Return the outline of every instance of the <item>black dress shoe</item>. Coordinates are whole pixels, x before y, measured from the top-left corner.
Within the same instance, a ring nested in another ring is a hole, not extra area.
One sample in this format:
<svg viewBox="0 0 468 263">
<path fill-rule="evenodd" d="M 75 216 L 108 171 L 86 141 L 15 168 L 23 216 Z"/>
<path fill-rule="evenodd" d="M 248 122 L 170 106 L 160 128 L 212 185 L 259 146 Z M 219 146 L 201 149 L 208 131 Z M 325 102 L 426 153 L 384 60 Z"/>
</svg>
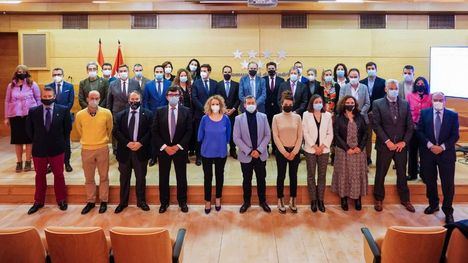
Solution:
<svg viewBox="0 0 468 263">
<path fill-rule="evenodd" d="M 201 166 L 202 162 L 200 158 L 197 157 L 196 159 L 196 163 L 195 161 L 196 166 Z"/>
<path fill-rule="evenodd" d="M 189 210 L 189 209 L 186 203 L 183 204 L 182 205 L 181 203 L 180 208 L 183 213 L 187 213 Z"/>
<path fill-rule="evenodd" d="M 317 202 L 319 211 L 323 212 L 321 213 L 325 212 L 325 208 L 324 203 L 322 200 L 318 200 Z"/>
<path fill-rule="evenodd" d="M 341 198 L 341 207 L 344 211 L 348 211 L 348 206 L 347 197 L 343 197 L 345 198 Z"/>
<path fill-rule="evenodd" d="M 372 164 L 372 159 L 371 158 L 367 158 L 367 164 L 368 166 Z"/>
<path fill-rule="evenodd" d="M 234 151 L 230 151 L 230 156 L 234 158 L 235 159 L 237 159 L 238 155 L 237 157 L 237 154 L 235 150 Z"/>
<path fill-rule="evenodd" d="M 42 204 L 35 204 L 28 210 L 27 214 L 28 213 L 29 215 L 34 213 L 38 211 L 41 208 L 45 206 Z"/>
<path fill-rule="evenodd" d="M 362 209 L 361 197 L 359 197 L 359 198 L 355 200 L 355 209 L 359 211 Z"/>
<path fill-rule="evenodd" d="M 251 205 L 248 203 L 244 203 L 241 207 L 239 211 L 241 214 L 245 213 Z"/>
<path fill-rule="evenodd" d="M 220 206 L 216 206 L 215 204 L 215 209 L 218 213 L 221 209 L 221 204 Z"/>
<path fill-rule="evenodd" d="M 149 166 L 151 167 L 155 165 L 156 163 L 156 158 L 151 158 L 149 161 Z"/>
<path fill-rule="evenodd" d="M 452 224 L 454 223 L 454 219 L 453 215 L 446 215 L 446 219 L 445 220 L 446 224 Z"/>
<path fill-rule="evenodd" d="M 117 214 L 122 212 L 127 206 L 128 205 L 119 204 L 116 208 L 114 212 L 115 213 Z"/>
<path fill-rule="evenodd" d="M 101 202 L 100 204 L 99 213 L 101 214 L 106 212 L 107 210 L 107 202 Z"/>
<path fill-rule="evenodd" d="M 440 210 L 438 206 L 437 207 L 433 207 L 429 206 L 424 210 L 424 214 L 432 214 Z"/>
<path fill-rule="evenodd" d="M 144 202 L 142 203 L 137 204 L 137 207 L 141 208 L 143 211 L 149 211 L 150 209 L 150 208 L 147 203 Z"/>
<path fill-rule="evenodd" d="M 95 207 L 95 203 L 90 203 L 88 202 L 81 212 L 81 214 L 84 214 L 82 215 L 86 214 L 92 210 L 90 209 L 92 209 Z"/>
<path fill-rule="evenodd" d="M 186 162 L 188 164 L 191 162 L 188 156 L 187 155 Z"/>
<path fill-rule="evenodd" d="M 211 208 L 206 209 L 205 207 L 204 212 L 205 210 L 205 214 L 209 214 L 211 212 Z"/>
<path fill-rule="evenodd" d="M 66 162 L 65 167 L 66 172 L 72 172 L 73 170 L 73 169 L 69 163 L 67 163 Z"/>
<path fill-rule="evenodd" d="M 412 181 L 417 179 L 417 176 L 408 176 L 406 177 L 407 181 Z"/>
<path fill-rule="evenodd" d="M 169 206 L 169 204 L 161 204 L 160 208 L 159 209 L 159 213 L 165 213 L 167 210 Z"/>
<path fill-rule="evenodd" d="M 50 164 L 47 168 L 46 174 L 47 173 L 48 174 L 52 173 L 52 170 Z"/>
<path fill-rule="evenodd" d="M 269 213 L 271 212 L 271 208 L 269 206 L 266 202 L 262 202 L 259 204 L 260 206 L 265 212 Z"/>
<path fill-rule="evenodd" d="M 317 202 L 315 199 L 313 202 L 312 200 L 310 207 L 312 212 L 317 212 Z"/>
<path fill-rule="evenodd" d="M 67 210 L 68 206 L 68 204 L 64 201 L 62 201 L 58 203 L 59 209 L 63 211 Z"/>
</svg>

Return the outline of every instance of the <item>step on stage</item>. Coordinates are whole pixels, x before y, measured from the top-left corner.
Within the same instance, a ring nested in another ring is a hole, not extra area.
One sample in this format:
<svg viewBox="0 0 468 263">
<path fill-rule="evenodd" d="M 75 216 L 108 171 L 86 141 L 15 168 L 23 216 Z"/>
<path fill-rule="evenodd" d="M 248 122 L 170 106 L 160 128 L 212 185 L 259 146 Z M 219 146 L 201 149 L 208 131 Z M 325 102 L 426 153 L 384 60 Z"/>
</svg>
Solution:
<svg viewBox="0 0 468 263">
<path fill-rule="evenodd" d="M 16 160 L 13 146 L 9 145 L 9 138 L 0 138 L 0 162 L 3 164 L 0 169 L 0 203 L 32 203 L 34 195 L 34 171 L 29 172 L 15 173 L 14 169 Z M 68 203 L 85 203 L 84 177 L 81 165 L 80 147 L 79 143 L 73 143 L 71 163 L 74 170 L 70 173 L 65 173 L 65 177 L 68 188 Z M 242 204 L 242 176 L 239 162 L 229 156 L 225 168 L 225 176 L 223 192 L 223 204 Z M 195 166 L 195 160 L 193 156 L 187 168 L 188 186 L 188 204 L 203 204 L 203 176 L 202 167 Z M 468 202 L 468 166 L 457 162 L 456 167 L 455 182 L 456 186 L 454 203 Z M 147 201 L 151 204 L 159 204 L 158 177 L 158 164 L 148 169 L 147 180 Z M 276 164 L 274 156 L 270 156 L 267 162 L 267 199 L 270 204 L 276 204 Z M 118 164 L 114 157 L 111 153 L 110 170 L 110 192 L 109 203 L 119 203 L 119 181 Z M 298 174 L 298 189 L 297 204 L 308 204 L 309 200 L 307 188 L 307 178 L 305 158 L 302 158 Z M 386 193 L 385 204 L 398 204 L 399 200 L 395 185 L 396 181 L 395 171 L 390 168 L 386 180 Z M 418 180 L 409 182 L 412 203 L 426 204 L 425 186 L 419 178 Z M 327 186 L 325 197 L 325 204 L 339 204 L 339 197 L 330 190 L 333 167 L 329 165 L 327 172 Z M 374 164 L 369 167 L 369 182 L 368 195 L 362 199 L 363 204 L 373 204 L 372 192 L 375 173 L 375 151 L 373 151 Z M 53 187 L 53 176 L 49 174 L 48 179 L 47 203 L 55 203 Z M 176 194 L 174 169 L 172 168 L 170 181 L 171 189 L 171 203 L 177 203 Z M 133 185 L 130 197 L 130 204 L 135 204 L 136 200 Z M 252 202 L 257 203 L 256 188 L 252 188 Z M 288 198 L 289 189 L 285 186 L 285 193 Z M 287 175 L 285 185 L 290 184 Z M 96 171 L 96 182 L 99 182 L 98 176 Z M 136 184 L 133 176 L 132 185 Z M 255 185 L 255 178 L 252 183 Z"/>
</svg>

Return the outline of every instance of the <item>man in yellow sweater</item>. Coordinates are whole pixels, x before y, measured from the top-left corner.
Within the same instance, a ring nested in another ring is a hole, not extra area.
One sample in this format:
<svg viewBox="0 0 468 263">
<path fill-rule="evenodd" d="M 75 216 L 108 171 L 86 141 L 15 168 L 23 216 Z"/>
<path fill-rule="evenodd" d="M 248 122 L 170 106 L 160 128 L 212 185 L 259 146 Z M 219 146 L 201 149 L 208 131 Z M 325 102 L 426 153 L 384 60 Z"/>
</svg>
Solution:
<svg viewBox="0 0 468 263">
<path fill-rule="evenodd" d="M 85 177 L 85 183 L 87 199 L 87 203 L 81 213 L 86 214 L 95 207 L 96 197 L 95 171 L 97 166 L 100 179 L 99 190 L 99 197 L 101 202 L 100 206 L 99 213 L 104 213 L 107 209 L 109 186 L 109 179 L 108 175 L 109 167 L 109 151 L 108 144 L 112 135 L 113 123 L 112 113 L 107 109 L 98 106 L 100 99 L 100 93 L 94 90 L 89 92 L 87 99 L 88 104 L 87 107 L 77 113 L 75 122 L 77 131 L 80 136 L 80 142 L 82 146 L 82 150 L 81 154 L 82 160 L 82 164 Z"/>
</svg>

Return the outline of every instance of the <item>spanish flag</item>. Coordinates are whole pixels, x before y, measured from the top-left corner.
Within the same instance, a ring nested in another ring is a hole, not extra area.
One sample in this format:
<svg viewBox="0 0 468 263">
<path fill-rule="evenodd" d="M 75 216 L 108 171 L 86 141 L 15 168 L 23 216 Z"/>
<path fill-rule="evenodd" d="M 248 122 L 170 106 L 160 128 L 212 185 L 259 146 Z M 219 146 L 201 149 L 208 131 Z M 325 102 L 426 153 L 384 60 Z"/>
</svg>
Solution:
<svg viewBox="0 0 468 263">
<path fill-rule="evenodd" d="M 112 76 L 116 76 L 115 75 L 118 70 L 118 67 L 123 64 L 124 64 L 121 48 L 120 43 L 120 41 L 118 41 L 118 48 L 117 55 L 115 59 L 113 68 L 112 72 Z"/>
<path fill-rule="evenodd" d="M 102 67 L 104 63 L 104 58 L 102 50 L 102 46 L 101 39 L 99 39 L 99 48 L 98 52 L 97 59 L 98 64 Z"/>
</svg>

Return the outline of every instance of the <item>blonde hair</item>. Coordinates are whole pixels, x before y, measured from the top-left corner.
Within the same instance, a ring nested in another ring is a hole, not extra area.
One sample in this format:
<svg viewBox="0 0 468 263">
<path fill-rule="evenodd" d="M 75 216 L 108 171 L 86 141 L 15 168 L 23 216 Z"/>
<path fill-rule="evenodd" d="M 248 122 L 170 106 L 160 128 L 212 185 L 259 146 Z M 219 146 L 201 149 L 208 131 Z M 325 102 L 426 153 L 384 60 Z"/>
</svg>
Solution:
<svg viewBox="0 0 468 263">
<path fill-rule="evenodd" d="M 222 114 L 224 114 L 226 111 L 224 98 L 222 96 L 218 95 L 214 95 L 210 97 L 209 97 L 206 102 L 204 106 L 204 111 L 206 115 L 210 115 L 214 112 L 211 109 L 211 103 L 213 100 L 217 100 L 218 101 L 220 106 L 220 111 L 218 111 Z"/>
</svg>

